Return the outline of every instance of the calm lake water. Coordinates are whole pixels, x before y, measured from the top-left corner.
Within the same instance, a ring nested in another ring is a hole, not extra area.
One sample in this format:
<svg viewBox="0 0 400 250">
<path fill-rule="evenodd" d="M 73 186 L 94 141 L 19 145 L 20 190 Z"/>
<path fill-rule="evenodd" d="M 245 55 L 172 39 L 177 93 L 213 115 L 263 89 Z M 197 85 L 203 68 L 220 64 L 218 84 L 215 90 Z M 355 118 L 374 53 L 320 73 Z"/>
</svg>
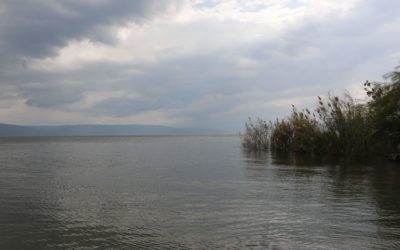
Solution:
<svg viewBox="0 0 400 250">
<path fill-rule="evenodd" d="M 272 156 L 267 153 L 249 153 L 242 150 L 238 136 L 174 136 L 168 137 L 90 137 L 38 138 L 0 138 L 0 249 L 218 249 L 400 249 L 400 166 L 386 163 L 354 162 L 339 161 L 335 163 Z"/>
</svg>

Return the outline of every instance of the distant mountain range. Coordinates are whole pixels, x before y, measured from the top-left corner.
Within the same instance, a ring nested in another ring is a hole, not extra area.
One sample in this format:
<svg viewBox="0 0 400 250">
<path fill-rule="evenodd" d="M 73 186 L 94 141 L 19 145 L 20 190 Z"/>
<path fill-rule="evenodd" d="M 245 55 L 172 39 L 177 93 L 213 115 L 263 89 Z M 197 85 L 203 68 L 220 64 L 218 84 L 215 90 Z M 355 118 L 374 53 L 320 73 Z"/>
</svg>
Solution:
<svg viewBox="0 0 400 250">
<path fill-rule="evenodd" d="M 51 126 L 53 125 L 39 126 L 13 125 L 9 124 L 0 124 L 0 136 L 111 136 L 134 135 L 173 135 L 196 134 L 214 134 L 221 133 L 221 131 L 211 129 L 193 128 L 181 128 L 153 125 L 76 125 L 67 125 Z"/>
</svg>

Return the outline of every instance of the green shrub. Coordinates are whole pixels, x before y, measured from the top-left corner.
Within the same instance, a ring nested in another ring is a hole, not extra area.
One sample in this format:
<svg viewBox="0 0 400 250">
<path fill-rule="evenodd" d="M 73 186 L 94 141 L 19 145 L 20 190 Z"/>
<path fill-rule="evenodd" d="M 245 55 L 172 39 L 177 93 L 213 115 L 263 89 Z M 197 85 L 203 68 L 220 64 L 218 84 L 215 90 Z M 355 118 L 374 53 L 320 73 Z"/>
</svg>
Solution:
<svg viewBox="0 0 400 250">
<path fill-rule="evenodd" d="M 400 71 L 395 71 L 385 76 L 391 81 L 385 84 L 381 83 L 371 83 L 367 81 L 364 85 L 368 96 L 372 99 L 366 104 L 370 112 L 370 118 L 373 129 L 372 136 L 375 141 L 380 141 L 381 146 L 383 151 L 388 151 L 393 154 L 397 154 L 397 157 L 400 157 L 400 83 Z"/>
</svg>

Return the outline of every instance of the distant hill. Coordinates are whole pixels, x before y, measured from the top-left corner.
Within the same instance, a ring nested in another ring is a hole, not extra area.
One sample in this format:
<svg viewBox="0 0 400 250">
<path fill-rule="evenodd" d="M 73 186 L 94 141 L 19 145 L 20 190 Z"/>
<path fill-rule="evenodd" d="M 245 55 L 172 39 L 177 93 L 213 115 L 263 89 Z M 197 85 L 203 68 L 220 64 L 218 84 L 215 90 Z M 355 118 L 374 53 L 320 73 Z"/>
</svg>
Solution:
<svg viewBox="0 0 400 250">
<path fill-rule="evenodd" d="M 207 134 L 220 133 L 220 131 L 210 129 L 188 128 L 181 128 L 153 125 L 80 125 L 40 126 L 10 125 L 11 124 L 0 124 L 0 136 L 111 136 L 134 135 L 172 135 L 195 134 Z"/>
</svg>

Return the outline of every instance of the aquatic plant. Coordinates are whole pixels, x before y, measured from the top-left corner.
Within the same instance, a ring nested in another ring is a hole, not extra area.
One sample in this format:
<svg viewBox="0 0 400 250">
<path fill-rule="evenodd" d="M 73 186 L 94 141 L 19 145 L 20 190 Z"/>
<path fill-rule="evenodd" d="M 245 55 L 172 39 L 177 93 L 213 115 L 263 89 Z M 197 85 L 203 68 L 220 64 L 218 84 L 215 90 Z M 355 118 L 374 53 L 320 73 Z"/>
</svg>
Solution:
<svg viewBox="0 0 400 250">
<path fill-rule="evenodd" d="M 242 136 L 242 143 L 243 147 L 251 149 L 258 149 L 256 150 L 264 149 L 268 149 L 269 145 L 269 139 L 270 127 L 268 123 L 264 120 L 263 120 L 259 118 L 254 123 L 250 117 L 247 122 L 245 124 L 245 132 Z"/>
<path fill-rule="evenodd" d="M 347 93 L 342 97 L 329 94 L 326 98 L 318 97 L 318 103 L 313 113 L 307 108 L 299 112 L 292 104 L 292 113 L 284 119 L 277 119 L 273 122 L 269 122 L 259 119 L 254 124 L 250 118 L 246 125 L 246 129 L 242 137 L 243 147 L 255 149 L 269 149 L 276 152 L 285 152 L 319 154 L 328 154 L 348 156 L 382 155 L 387 152 L 391 153 L 391 158 L 400 160 L 400 73 L 397 69 L 386 76 L 391 82 L 383 83 L 364 83 L 366 94 L 371 99 L 366 103 L 358 103 Z"/>
<path fill-rule="evenodd" d="M 275 151 L 283 151 L 304 152 L 313 153 L 318 152 L 321 148 L 321 132 L 318 126 L 318 122 L 315 118 L 311 116 L 311 113 L 308 109 L 298 112 L 294 106 L 293 107 L 291 115 L 287 118 L 282 120 L 276 120 L 271 126 L 271 149 Z"/>
<path fill-rule="evenodd" d="M 365 154 L 369 151 L 368 148 L 367 140 L 370 128 L 367 123 L 368 118 L 368 113 L 365 105 L 355 103 L 353 99 L 349 94 L 345 94 L 342 98 L 335 96 L 329 95 L 326 101 L 319 97 L 318 98 L 318 106 L 316 109 L 320 123 L 321 135 L 323 139 L 325 149 L 331 153 L 341 155 L 360 155 Z"/>
</svg>

